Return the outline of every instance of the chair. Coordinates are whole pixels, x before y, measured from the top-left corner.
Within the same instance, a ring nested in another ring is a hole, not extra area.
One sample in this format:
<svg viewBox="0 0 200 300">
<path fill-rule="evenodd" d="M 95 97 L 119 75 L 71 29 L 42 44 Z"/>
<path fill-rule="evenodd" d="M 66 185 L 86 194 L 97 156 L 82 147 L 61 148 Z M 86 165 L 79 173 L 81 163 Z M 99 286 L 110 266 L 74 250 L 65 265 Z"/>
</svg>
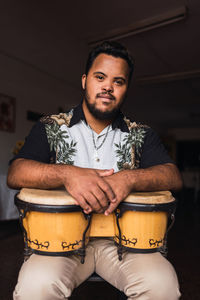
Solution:
<svg viewBox="0 0 200 300">
<path fill-rule="evenodd" d="M 107 282 L 97 274 L 95 273 L 93 273 L 87 280 L 87 282 Z M 127 298 L 124 293 L 118 290 L 117 292 L 118 294 L 116 300 L 126 300 Z"/>
</svg>

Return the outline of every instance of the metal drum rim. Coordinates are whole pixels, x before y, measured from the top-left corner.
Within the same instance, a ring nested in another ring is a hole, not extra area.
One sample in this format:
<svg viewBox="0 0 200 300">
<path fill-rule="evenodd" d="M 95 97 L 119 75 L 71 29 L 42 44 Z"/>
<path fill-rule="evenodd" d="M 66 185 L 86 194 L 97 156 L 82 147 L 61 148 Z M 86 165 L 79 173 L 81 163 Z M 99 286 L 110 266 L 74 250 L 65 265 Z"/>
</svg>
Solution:
<svg viewBox="0 0 200 300">
<path fill-rule="evenodd" d="M 162 203 L 155 204 L 139 203 L 121 202 L 118 207 L 119 209 L 123 209 L 125 212 L 126 208 L 128 211 L 128 209 L 132 211 L 142 211 L 146 212 L 167 211 L 176 207 L 177 201 L 175 198 L 174 201 Z"/>
<path fill-rule="evenodd" d="M 34 211 L 50 213 L 54 213 L 71 212 L 82 212 L 82 208 L 80 206 L 76 205 L 52 205 L 33 203 L 24 201 L 17 198 L 17 194 L 15 197 L 15 205 L 21 209 L 25 209 L 29 211 Z"/>
</svg>

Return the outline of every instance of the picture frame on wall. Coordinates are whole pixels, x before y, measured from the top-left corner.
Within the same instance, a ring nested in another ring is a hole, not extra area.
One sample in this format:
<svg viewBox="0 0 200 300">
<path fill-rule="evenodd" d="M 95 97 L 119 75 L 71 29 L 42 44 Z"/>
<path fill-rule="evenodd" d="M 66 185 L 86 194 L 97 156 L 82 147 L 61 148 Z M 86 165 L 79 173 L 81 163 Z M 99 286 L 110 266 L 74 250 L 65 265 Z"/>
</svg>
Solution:
<svg viewBox="0 0 200 300">
<path fill-rule="evenodd" d="M 15 130 L 15 121 L 16 103 L 16 99 L 13 97 L 0 93 L 0 129 L 1 131 L 14 132 Z"/>
</svg>

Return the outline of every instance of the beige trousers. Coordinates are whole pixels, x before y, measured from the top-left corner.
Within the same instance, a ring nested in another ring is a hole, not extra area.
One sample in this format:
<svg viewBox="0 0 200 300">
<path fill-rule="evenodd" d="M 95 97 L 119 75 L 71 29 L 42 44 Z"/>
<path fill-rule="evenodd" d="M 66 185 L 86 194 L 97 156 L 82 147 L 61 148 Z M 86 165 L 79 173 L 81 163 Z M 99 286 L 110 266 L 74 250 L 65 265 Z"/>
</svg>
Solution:
<svg viewBox="0 0 200 300">
<path fill-rule="evenodd" d="M 80 258 L 75 255 L 68 257 L 55 257 L 36 255 L 34 254 L 23 264 L 19 274 L 18 282 L 13 295 L 15 300 L 55 300 L 68 299 L 74 289 L 89 277 L 94 271 L 107 281 L 118 289 L 122 291 L 127 295 L 128 299 L 149 300 L 175 300 L 179 299 L 180 295 L 177 277 L 172 265 L 159 253 L 145 254 L 136 254 L 128 252 L 123 254 L 123 261 L 118 261 L 117 249 L 112 240 L 101 239 L 90 241 L 87 247 L 85 263 L 83 264 L 80 263 Z"/>
</svg>

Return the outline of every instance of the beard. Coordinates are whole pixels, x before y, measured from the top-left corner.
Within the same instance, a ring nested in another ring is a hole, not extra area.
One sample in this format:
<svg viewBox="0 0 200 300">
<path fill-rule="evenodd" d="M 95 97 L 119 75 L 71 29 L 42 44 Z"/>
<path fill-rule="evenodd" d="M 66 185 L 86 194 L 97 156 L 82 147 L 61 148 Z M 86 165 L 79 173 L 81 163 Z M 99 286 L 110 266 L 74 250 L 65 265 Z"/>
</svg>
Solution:
<svg viewBox="0 0 200 300">
<path fill-rule="evenodd" d="M 125 99 L 125 97 L 123 100 L 118 106 L 111 110 L 106 111 L 102 111 L 97 108 L 96 109 L 96 104 L 91 104 L 89 101 L 90 98 L 88 93 L 87 90 L 87 86 L 84 91 L 84 97 L 86 105 L 90 113 L 98 120 L 112 120 L 116 117 L 120 110 Z M 114 99 L 111 101 L 115 101 Z"/>
</svg>

